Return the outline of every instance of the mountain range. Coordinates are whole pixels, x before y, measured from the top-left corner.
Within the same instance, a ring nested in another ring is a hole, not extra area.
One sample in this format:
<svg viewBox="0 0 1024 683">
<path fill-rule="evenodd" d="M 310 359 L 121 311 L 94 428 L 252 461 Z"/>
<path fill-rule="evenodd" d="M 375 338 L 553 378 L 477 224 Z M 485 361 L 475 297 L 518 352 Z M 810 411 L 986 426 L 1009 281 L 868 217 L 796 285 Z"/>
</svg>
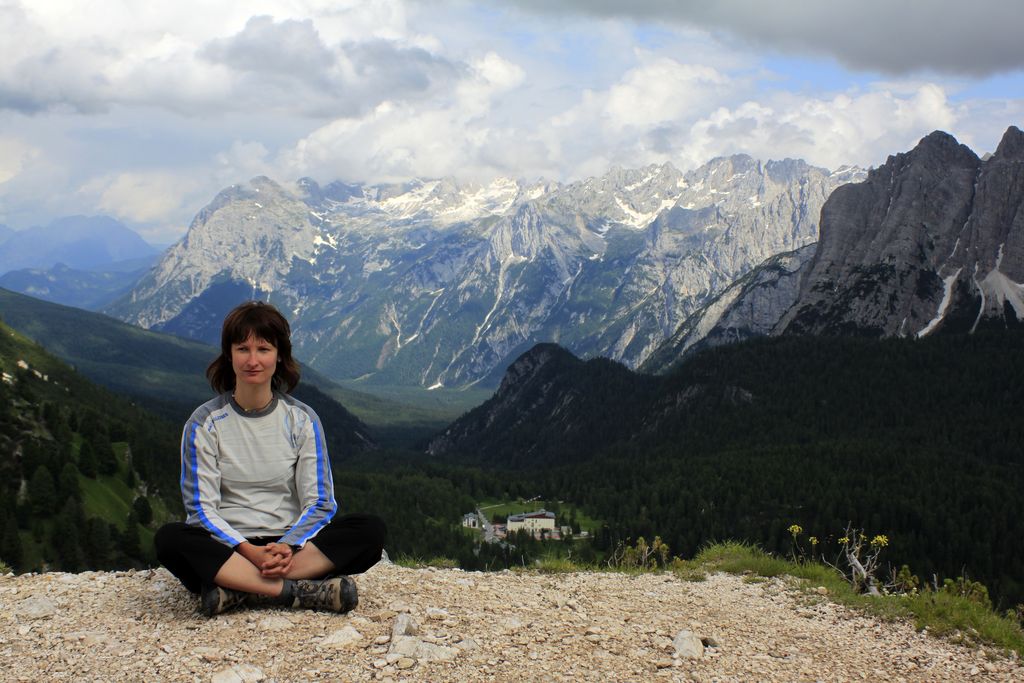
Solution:
<svg viewBox="0 0 1024 683">
<path fill-rule="evenodd" d="M 1024 551 L 1006 539 L 1024 532 L 1022 449 L 1024 424 L 1018 417 L 1024 406 L 1024 331 L 989 329 L 970 334 L 946 332 L 921 339 L 781 335 L 720 346 L 687 356 L 665 376 L 636 373 L 609 359 L 580 360 L 555 345 L 539 345 L 515 360 L 495 396 L 450 425 L 430 442 L 428 453 L 434 466 L 479 467 L 500 477 L 508 490 L 540 491 L 580 505 L 607 524 L 612 541 L 659 536 L 685 557 L 717 539 L 743 539 L 785 556 L 793 542 L 785 528 L 796 523 L 822 540 L 821 552 L 829 552 L 849 523 L 892 538 L 885 560 L 926 577 L 968 575 L 984 584 L 1004 606 L 1024 601 Z"/>
<path fill-rule="evenodd" d="M 631 170 L 615 168 L 604 176 L 566 185 L 497 179 L 484 187 L 443 179 L 385 186 L 333 184 L 322 187 L 307 178 L 287 187 L 264 177 L 224 190 L 198 214 L 186 234 L 130 292 L 106 311 L 133 324 L 208 342 L 214 340 L 224 313 L 242 299 L 261 296 L 280 306 L 293 321 L 295 345 L 312 366 L 334 378 L 383 385 L 431 387 L 495 386 L 510 361 L 537 342 L 557 342 L 582 355 L 610 357 L 634 368 L 648 358 L 685 320 L 733 282 L 772 255 L 816 242 L 821 205 L 837 185 L 864 177 L 859 169 L 845 167 L 833 173 L 795 160 L 761 162 L 741 155 L 716 159 L 686 174 L 668 164 Z"/>
</svg>

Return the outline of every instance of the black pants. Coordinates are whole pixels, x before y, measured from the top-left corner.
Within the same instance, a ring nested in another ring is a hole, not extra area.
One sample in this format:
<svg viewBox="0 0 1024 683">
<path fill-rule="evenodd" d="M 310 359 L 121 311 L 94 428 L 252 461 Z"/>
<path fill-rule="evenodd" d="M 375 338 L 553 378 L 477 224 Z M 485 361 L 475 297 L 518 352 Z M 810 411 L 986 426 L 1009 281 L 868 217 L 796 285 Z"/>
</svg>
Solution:
<svg viewBox="0 0 1024 683">
<path fill-rule="evenodd" d="M 179 522 L 163 525 L 154 536 L 157 559 L 191 592 L 199 593 L 203 587 L 213 585 L 216 574 L 233 553 L 234 549 L 218 541 L 205 529 Z M 378 517 L 366 514 L 348 514 L 334 519 L 310 541 L 335 565 L 335 572 L 348 575 L 362 573 L 381 559 L 387 528 Z M 278 537 L 260 537 L 247 540 L 257 546 L 277 541 Z"/>
</svg>

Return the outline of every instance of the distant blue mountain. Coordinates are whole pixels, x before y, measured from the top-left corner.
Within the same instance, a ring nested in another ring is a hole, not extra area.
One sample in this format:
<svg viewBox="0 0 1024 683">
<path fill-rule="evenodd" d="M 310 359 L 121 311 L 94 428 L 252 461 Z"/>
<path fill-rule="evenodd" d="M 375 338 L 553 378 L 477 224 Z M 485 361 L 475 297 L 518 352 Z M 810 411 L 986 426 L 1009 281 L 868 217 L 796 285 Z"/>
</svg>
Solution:
<svg viewBox="0 0 1024 683">
<path fill-rule="evenodd" d="M 0 274 L 25 268 L 48 269 L 61 262 L 69 268 L 85 270 L 101 269 L 114 263 L 156 255 L 161 251 L 145 242 L 139 235 L 116 220 L 106 216 L 71 216 L 55 220 L 48 225 L 9 233 L 0 227 Z"/>
<path fill-rule="evenodd" d="M 74 269 L 60 262 L 48 269 L 29 268 L 10 271 L 0 276 L 0 287 L 48 301 L 93 311 L 98 311 L 129 291 L 148 271 L 159 257 L 155 255 L 113 263 L 101 269 L 92 270 Z"/>
</svg>

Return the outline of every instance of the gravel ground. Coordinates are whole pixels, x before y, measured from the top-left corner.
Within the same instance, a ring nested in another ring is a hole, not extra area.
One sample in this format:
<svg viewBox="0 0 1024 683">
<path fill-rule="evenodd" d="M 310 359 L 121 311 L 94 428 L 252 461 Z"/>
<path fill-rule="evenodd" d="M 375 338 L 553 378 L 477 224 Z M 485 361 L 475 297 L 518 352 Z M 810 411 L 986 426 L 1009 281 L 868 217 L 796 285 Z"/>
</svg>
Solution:
<svg viewBox="0 0 1024 683">
<path fill-rule="evenodd" d="M 559 575 L 520 573 L 472 573 L 455 570 L 410 569 L 382 563 L 357 578 L 361 604 L 349 616 L 278 609 L 239 610 L 209 620 L 197 612 L 197 601 L 165 571 L 0 576 L 0 681 L 195 681 L 219 683 L 246 681 L 704 681 L 1024 681 L 1018 658 L 960 646 L 916 632 L 910 625 L 878 622 L 820 598 L 791 590 L 782 579 L 753 583 L 732 575 L 714 575 L 702 582 L 687 582 L 668 574 L 579 573 Z"/>
</svg>

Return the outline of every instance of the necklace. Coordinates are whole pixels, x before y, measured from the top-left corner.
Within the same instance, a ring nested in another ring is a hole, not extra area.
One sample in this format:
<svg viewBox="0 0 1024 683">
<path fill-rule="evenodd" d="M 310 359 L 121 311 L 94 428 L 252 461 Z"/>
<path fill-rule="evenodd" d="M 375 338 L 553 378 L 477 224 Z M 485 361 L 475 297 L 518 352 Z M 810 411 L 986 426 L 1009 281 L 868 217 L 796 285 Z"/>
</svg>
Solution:
<svg viewBox="0 0 1024 683">
<path fill-rule="evenodd" d="M 272 394 L 270 400 L 266 402 L 263 406 L 256 408 L 246 408 L 242 406 L 237 399 L 235 393 L 232 393 L 232 398 L 237 406 L 242 409 L 244 413 L 252 413 L 259 412 L 265 409 L 272 403 L 274 399 Z"/>
</svg>

